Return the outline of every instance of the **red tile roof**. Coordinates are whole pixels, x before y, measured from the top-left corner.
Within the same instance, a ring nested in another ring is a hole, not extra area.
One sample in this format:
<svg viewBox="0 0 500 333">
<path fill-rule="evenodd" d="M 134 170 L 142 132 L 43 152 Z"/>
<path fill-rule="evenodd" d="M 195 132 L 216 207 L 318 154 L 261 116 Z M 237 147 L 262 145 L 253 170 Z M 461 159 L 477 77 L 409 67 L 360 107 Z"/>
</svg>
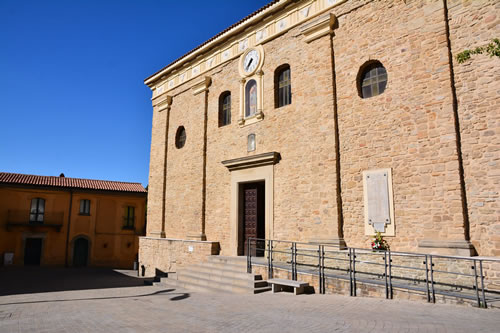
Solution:
<svg viewBox="0 0 500 333">
<path fill-rule="evenodd" d="M 140 183 L 136 183 L 113 181 L 88 179 L 72 178 L 52 176 L 44 176 L 21 174 L 0 172 L 0 184 L 9 184 L 28 185 L 49 187 L 68 188 L 98 190 L 111 191 L 147 193 L 146 189 Z"/>
<path fill-rule="evenodd" d="M 230 30 L 242 24 L 246 21 L 263 11 L 267 9 L 280 1 L 281 0 L 272 0 L 267 4 L 230 26 L 211 38 L 194 48 L 180 57 L 176 59 L 169 64 L 148 77 L 143 81 L 146 81 L 158 74 L 170 66 L 192 53 L 219 37 Z"/>
</svg>

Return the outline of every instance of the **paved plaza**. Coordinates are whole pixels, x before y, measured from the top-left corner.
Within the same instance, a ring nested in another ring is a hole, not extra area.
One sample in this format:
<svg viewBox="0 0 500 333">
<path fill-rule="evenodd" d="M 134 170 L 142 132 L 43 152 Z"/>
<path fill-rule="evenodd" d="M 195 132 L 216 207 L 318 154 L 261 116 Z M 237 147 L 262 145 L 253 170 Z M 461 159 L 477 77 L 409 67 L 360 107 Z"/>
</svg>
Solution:
<svg viewBox="0 0 500 333">
<path fill-rule="evenodd" d="M 496 332 L 500 329 L 500 310 L 478 309 L 471 307 L 332 295 L 305 295 L 295 296 L 289 293 L 248 295 L 219 294 L 196 292 L 166 287 L 142 286 L 142 280 L 124 272 L 70 270 L 66 272 L 55 271 L 58 275 L 51 280 L 66 279 L 66 290 L 50 288 L 39 289 L 44 292 L 22 293 L 17 281 L 6 281 L 6 277 L 12 277 L 19 273 L 0 271 L 0 332 L 198 332 Z M 37 271 L 33 270 L 28 282 L 43 285 L 51 273 L 44 270 L 43 279 L 37 280 Z M 82 283 L 82 275 L 87 281 L 79 291 L 75 279 Z M 9 293 L 6 284 L 16 285 L 15 293 Z M 119 287 L 111 289 L 110 285 L 115 279 Z"/>
</svg>

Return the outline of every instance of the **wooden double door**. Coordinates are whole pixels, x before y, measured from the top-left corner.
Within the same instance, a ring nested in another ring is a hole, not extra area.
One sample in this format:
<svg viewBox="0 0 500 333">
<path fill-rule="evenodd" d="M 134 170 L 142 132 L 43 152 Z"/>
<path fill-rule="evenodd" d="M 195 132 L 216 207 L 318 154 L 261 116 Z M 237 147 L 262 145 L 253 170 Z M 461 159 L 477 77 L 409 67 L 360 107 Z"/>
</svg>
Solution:
<svg viewBox="0 0 500 333">
<path fill-rule="evenodd" d="M 240 215 L 242 222 L 240 225 L 242 230 L 240 233 L 239 249 L 239 254 L 247 255 L 249 247 L 249 238 L 256 238 L 265 239 L 265 183 L 263 182 L 257 182 L 242 184 L 240 196 L 241 200 L 240 210 L 242 210 Z M 254 256 L 263 256 L 264 252 L 263 247 L 265 243 L 262 241 L 252 241 L 250 244 L 251 254 Z"/>
</svg>

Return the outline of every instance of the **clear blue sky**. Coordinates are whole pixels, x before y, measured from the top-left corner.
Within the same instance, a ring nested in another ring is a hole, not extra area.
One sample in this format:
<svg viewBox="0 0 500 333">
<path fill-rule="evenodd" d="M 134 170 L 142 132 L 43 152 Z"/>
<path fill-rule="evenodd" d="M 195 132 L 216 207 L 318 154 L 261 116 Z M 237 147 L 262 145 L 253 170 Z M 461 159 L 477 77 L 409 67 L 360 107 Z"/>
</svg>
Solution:
<svg viewBox="0 0 500 333">
<path fill-rule="evenodd" d="M 69 177 L 141 182 L 146 187 L 148 180 L 152 113 L 150 89 L 142 83 L 144 79 L 209 38 L 269 2 L 269 0 L 238 1 L 232 0 L 192 1 L 142 0 L 101 1 L 0 0 L 0 171 L 57 176 L 62 172 Z"/>
</svg>

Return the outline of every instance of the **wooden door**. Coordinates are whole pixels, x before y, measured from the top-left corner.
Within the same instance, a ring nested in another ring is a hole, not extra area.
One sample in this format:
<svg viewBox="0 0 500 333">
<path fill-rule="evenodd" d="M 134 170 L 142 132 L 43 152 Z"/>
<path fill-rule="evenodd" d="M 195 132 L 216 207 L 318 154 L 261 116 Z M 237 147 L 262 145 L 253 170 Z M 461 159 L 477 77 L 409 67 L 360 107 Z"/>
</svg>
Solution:
<svg viewBox="0 0 500 333">
<path fill-rule="evenodd" d="M 79 238 L 75 241 L 74 245 L 74 249 L 73 264 L 76 267 L 82 267 L 87 265 L 88 259 L 88 241 L 83 238 Z"/>
<path fill-rule="evenodd" d="M 243 196 L 244 194 L 244 254 L 247 255 L 248 253 L 248 238 L 257 238 L 257 188 L 254 183 L 249 185 L 245 186 Z"/>
<path fill-rule="evenodd" d="M 27 238 L 25 243 L 24 262 L 25 265 L 40 265 L 41 260 L 42 248 L 42 238 Z"/>
<path fill-rule="evenodd" d="M 246 184 L 243 187 L 243 250 L 244 255 L 248 255 L 248 248 L 249 238 L 265 238 L 265 202 L 264 198 L 265 192 L 265 187 L 263 182 Z M 252 252 L 251 250 L 253 256 L 263 253 L 262 251 L 256 251 L 256 244 L 262 245 L 260 241 L 256 243 L 255 241 L 251 243 Z"/>
</svg>

